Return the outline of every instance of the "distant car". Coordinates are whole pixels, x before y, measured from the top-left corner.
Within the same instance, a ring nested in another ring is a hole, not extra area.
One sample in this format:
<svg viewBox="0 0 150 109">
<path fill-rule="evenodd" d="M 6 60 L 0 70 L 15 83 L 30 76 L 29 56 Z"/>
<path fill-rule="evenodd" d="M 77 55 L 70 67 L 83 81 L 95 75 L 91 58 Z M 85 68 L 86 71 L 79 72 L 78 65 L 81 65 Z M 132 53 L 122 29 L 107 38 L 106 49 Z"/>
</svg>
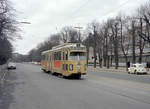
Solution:
<svg viewBox="0 0 150 109">
<path fill-rule="evenodd" d="M 7 68 L 8 69 L 16 69 L 16 64 L 12 62 L 9 62 Z"/>
<path fill-rule="evenodd" d="M 129 73 L 138 74 L 147 74 L 147 71 L 143 64 L 132 64 L 131 67 L 128 68 L 128 73 L 131 74 Z"/>
</svg>

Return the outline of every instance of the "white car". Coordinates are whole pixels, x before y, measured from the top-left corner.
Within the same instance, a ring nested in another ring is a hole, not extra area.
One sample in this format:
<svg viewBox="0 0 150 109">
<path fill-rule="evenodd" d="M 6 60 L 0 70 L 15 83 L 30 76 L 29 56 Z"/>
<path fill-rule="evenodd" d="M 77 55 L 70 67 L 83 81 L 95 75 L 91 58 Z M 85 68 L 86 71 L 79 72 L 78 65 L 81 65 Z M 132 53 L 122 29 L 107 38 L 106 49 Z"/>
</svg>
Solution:
<svg viewBox="0 0 150 109">
<path fill-rule="evenodd" d="M 16 64 L 12 62 L 9 62 L 7 68 L 8 69 L 16 69 Z"/>
<path fill-rule="evenodd" d="M 128 73 L 131 74 L 129 73 L 140 74 L 147 74 L 147 71 L 143 64 L 132 64 L 131 67 L 128 68 Z"/>
</svg>

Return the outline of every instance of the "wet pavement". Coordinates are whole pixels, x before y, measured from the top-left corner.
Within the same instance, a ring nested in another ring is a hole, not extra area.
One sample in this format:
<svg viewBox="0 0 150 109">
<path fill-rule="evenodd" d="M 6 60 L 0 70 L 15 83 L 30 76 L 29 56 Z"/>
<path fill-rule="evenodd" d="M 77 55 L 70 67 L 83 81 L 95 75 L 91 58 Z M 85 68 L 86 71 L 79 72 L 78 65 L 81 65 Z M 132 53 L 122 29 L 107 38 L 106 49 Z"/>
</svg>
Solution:
<svg viewBox="0 0 150 109">
<path fill-rule="evenodd" d="M 15 89 L 15 85 L 17 85 L 13 82 L 17 79 L 17 75 L 11 73 L 14 71 L 3 70 L 3 72 L 1 72 L 0 87 L 0 109 L 9 109 L 10 104 L 13 102 L 14 98 L 13 97 L 13 93 Z M 5 75 L 4 77 L 4 73 L 6 73 Z"/>
<path fill-rule="evenodd" d="M 4 84 L 0 87 L 0 109 L 150 109 L 150 84 L 147 83 L 134 81 L 126 79 L 118 78 L 111 76 L 104 75 L 103 72 L 101 75 L 93 72 L 89 72 L 87 76 L 84 76 L 80 79 L 66 79 L 49 74 L 45 73 L 41 70 L 40 66 L 36 65 L 26 64 L 17 64 L 17 70 L 11 70 L 7 73 L 7 77 Z M 113 75 L 112 72 L 108 74 Z M 130 77 L 133 78 L 135 77 Z"/>
</svg>

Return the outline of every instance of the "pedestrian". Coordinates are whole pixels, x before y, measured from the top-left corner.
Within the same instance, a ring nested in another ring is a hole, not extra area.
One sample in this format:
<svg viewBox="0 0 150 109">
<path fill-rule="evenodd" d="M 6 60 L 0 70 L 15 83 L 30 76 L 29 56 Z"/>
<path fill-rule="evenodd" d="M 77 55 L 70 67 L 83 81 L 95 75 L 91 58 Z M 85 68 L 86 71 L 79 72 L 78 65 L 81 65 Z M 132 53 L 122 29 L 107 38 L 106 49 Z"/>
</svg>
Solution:
<svg viewBox="0 0 150 109">
<path fill-rule="evenodd" d="M 130 65 L 130 62 L 127 62 L 127 66 L 129 69 Z"/>
<path fill-rule="evenodd" d="M 146 66 L 148 71 L 149 71 L 150 66 L 150 62 L 147 62 Z"/>
</svg>

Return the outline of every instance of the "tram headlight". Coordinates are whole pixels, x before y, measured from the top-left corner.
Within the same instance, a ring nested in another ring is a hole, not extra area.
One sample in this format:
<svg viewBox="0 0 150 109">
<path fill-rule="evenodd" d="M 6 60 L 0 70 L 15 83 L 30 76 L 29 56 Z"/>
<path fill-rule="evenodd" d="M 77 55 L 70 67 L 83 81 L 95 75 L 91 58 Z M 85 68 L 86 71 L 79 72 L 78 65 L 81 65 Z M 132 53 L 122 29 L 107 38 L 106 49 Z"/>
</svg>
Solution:
<svg viewBox="0 0 150 109">
<path fill-rule="evenodd" d="M 69 67 L 70 71 L 74 70 L 73 69 L 73 64 L 70 64 Z"/>
</svg>

